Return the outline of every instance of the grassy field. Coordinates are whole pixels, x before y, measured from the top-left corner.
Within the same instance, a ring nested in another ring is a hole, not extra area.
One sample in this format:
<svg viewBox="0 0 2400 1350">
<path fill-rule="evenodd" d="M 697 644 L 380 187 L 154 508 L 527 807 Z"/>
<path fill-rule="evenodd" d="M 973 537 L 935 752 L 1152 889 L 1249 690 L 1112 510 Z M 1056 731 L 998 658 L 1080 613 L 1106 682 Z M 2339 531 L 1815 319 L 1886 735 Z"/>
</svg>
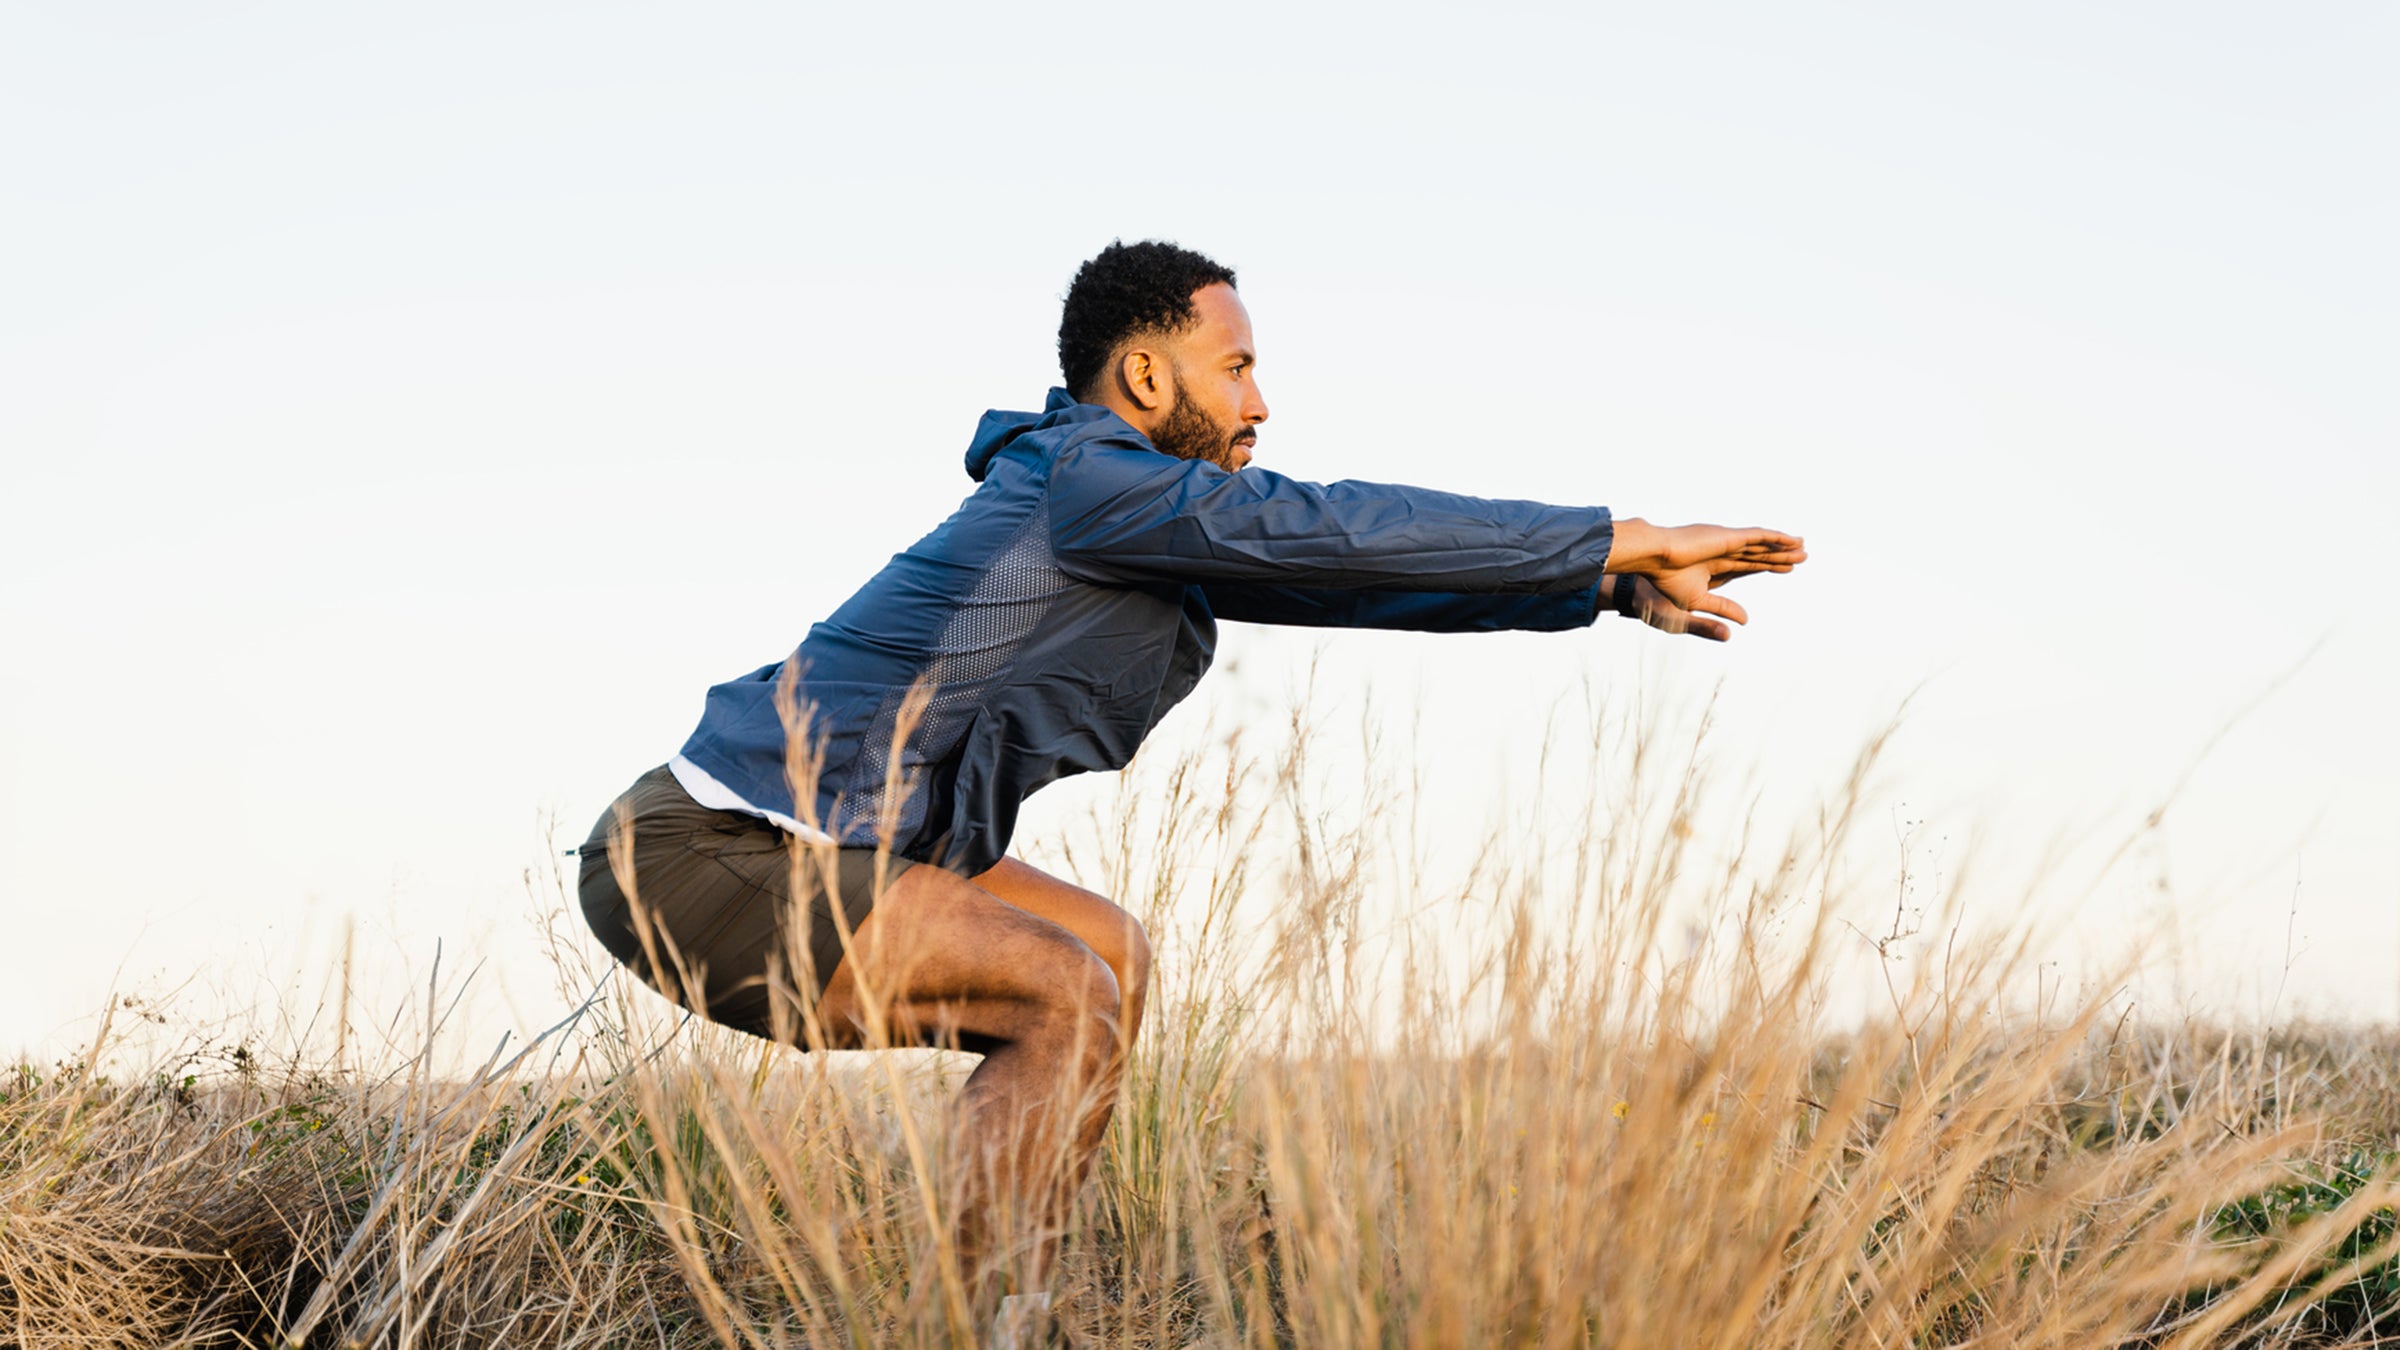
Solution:
<svg viewBox="0 0 2400 1350">
<path fill-rule="evenodd" d="M 1133 774 L 1120 809 L 1061 846 L 1061 864 L 1148 915 L 1161 975 L 1122 1105 L 1053 1283 L 1070 1345 L 1810 1347 L 2400 1344 L 2400 1034 L 2380 1029 L 2172 1024 L 2107 998 L 2038 993 L 2029 935 L 1945 926 L 1938 894 L 1913 911 L 1832 880 L 1874 759 L 1789 843 L 1761 852 L 1742 813 L 1713 807 L 1700 743 L 1597 721 L 1581 797 L 1529 805 L 1525 831 L 1500 830 L 1453 884 L 1422 879 L 1404 777 L 1375 766 L 1338 792 L 1312 769 L 1312 733 L 1300 720 L 1260 750 L 1236 736 Z M 448 991 L 429 989 L 394 1054 L 362 1055 L 344 1007 L 323 1034 L 282 1046 L 217 1037 L 133 1062 L 106 1027 L 83 1060 L 14 1069 L 0 1086 L 0 1337 L 20 1346 L 936 1346 L 972 1343 L 987 1314 L 951 1243 L 943 1088 L 973 1062 L 953 1053 L 798 1056 L 665 1016 L 664 1003 L 601 973 L 561 937 L 561 1029 L 470 1074 L 434 1072 Z"/>
</svg>

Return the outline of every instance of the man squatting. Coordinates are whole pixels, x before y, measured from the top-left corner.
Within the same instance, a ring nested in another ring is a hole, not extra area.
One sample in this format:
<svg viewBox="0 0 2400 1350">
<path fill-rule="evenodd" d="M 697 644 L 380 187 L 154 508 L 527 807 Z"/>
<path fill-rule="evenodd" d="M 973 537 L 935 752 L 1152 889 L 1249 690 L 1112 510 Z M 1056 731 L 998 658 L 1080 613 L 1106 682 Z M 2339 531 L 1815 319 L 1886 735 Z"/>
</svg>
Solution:
<svg viewBox="0 0 2400 1350">
<path fill-rule="evenodd" d="M 1146 995 L 1152 953 L 1139 923 L 1110 900 L 1007 855 L 1021 801 L 1071 773 L 1118 769 L 1209 668 L 1219 622 L 1471 632 L 1581 629 L 1612 610 L 1667 631 L 1722 641 L 1747 614 L 1715 588 L 1746 573 L 1787 571 L 1805 559 L 1802 539 L 1776 530 L 1656 526 L 1600 508 L 1478 498 L 1396 484 L 1297 481 L 1251 463 L 1266 418 L 1250 322 L 1230 269 L 1168 242 L 1113 243 L 1079 268 L 1066 296 L 1057 345 L 1064 378 L 1039 413 L 986 412 L 964 457 L 975 487 L 955 513 L 888 563 L 782 660 L 709 690 L 700 722 L 673 760 L 641 776 L 600 821 L 582 854 L 580 903 L 601 943 L 644 980 L 708 1019 L 803 1049 L 948 1044 L 983 1056 L 952 1108 L 968 1164 L 961 1250 L 981 1260 L 1002 1212 L 1029 1217 L 1034 1238 L 1020 1281 L 1037 1285 L 1106 1128 Z"/>
</svg>

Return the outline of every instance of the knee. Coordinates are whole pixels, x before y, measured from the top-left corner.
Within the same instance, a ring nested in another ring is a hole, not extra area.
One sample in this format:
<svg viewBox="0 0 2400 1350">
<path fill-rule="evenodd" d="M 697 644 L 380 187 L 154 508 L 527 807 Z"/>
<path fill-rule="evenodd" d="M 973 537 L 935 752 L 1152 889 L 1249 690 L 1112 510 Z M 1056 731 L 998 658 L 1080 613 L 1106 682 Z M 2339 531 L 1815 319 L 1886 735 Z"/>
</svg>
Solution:
<svg viewBox="0 0 2400 1350">
<path fill-rule="evenodd" d="M 1117 975 L 1110 965 L 1089 947 L 1078 941 L 1074 941 L 1075 957 L 1066 963 L 1067 977 L 1063 982 L 1066 999 L 1074 1013 L 1081 1017 L 1113 1018 L 1120 1010 L 1123 994 Z"/>
<path fill-rule="evenodd" d="M 1111 966 L 1083 942 L 1069 938 L 1062 946 L 1047 1008 L 1053 1026 L 1094 1054 L 1104 1055 L 1114 1051 L 1120 1036 L 1123 997 L 1117 976 Z"/>
</svg>

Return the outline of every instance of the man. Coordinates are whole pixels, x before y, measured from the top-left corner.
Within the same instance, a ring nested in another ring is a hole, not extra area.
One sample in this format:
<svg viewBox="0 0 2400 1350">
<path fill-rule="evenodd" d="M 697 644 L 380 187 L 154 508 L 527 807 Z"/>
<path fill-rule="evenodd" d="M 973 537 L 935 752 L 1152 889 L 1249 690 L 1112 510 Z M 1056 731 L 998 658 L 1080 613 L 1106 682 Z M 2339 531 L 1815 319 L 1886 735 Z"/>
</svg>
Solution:
<svg viewBox="0 0 2400 1350">
<path fill-rule="evenodd" d="M 1229 269 L 1169 243 L 1113 244 L 1080 268 L 1065 299 L 1058 348 L 1065 381 L 1039 413 L 986 413 L 965 458 L 977 487 L 950 518 L 898 556 L 780 662 L 709 690 L 704 716 L 676 759 L 640 779 L 595 830 L 580 883 L 587 918 L 610 951 L 661 989 L 714 1019 L 783 1042 L 836 1048 L 950 1042 L 984 1055 L 956 1102 L 957 1125 L 982 1168 L 976 1204 L 1011 1204 L 1053 1226 L 1083 1179 L 1109 1119 L 1125 1053 L 1140 1024 L 1152 956 L 1141 927 L 1113 902 L 1007 855 L 1021 800 L 1069 773 L 1118 768 L 1209 667 L 1218 621 L 1456 631 L 1580 629 L 1606 610 L 1636 615 L 1663 629 L 1722 641 L 1747 615 L 1715 588 L 1740 574 L 1788 571 L 1805 557 L 1800 539 L 1770 529 L 1660 528 L 1598 508 L 1490 500 L 1374 483 L 1305 484 L 1250 465 L 1265 420 L 1250 323 Z"/>
</svg>

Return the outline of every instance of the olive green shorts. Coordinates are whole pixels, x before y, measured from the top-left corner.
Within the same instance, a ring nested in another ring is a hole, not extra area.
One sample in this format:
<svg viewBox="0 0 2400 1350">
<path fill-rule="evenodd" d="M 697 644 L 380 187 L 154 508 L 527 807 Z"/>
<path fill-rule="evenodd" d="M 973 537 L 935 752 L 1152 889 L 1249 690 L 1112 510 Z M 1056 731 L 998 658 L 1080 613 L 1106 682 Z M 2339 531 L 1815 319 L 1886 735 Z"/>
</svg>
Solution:
<svg viewBox="0 0 2400 1350">
<path fill-rule="evenodd" d="M 602 816 L 580 851 L 579 893 L 585 918 L 605 948 L 652 987 L 709 1019 L 759 1036 L 792 1041 L 801 1000 L 813 1007 L 844 954 L 843 932 L 854 930 L 871 910 L 877 891 L 877 851 L 868 847 L 833 850 L 834 896 L 826 893 L 824 856 L 765 819 L 697 804 L 663 764 L 640 777 Z M 651 926 L 648 950 L 609 853 L 621 814 L 630 820 L 632 889 Z M 774 990 L 780 988 L 786 1002 L 784 1036 L 776 1037 Z M 886 884 L 911 865 L 906 859 L 886 857 Z M 834 906 L 838 894 L 842 922 L 837 925 Z"/>
</svg>

